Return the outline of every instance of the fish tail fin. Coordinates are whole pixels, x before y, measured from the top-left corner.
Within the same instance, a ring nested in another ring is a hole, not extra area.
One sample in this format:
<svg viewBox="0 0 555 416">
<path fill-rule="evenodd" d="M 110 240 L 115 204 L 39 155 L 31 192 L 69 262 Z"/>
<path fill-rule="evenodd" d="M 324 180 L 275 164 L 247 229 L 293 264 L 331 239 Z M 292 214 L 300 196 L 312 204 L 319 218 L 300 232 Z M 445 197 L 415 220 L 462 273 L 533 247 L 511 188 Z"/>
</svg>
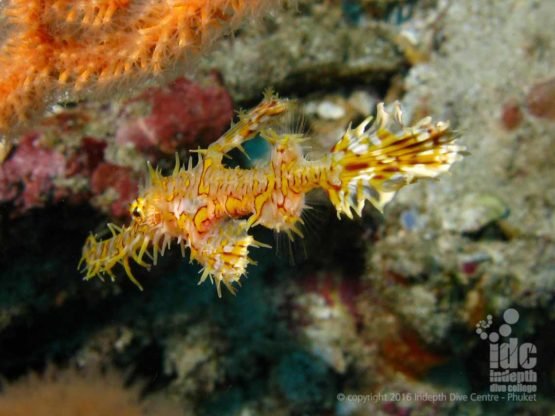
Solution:
<svg viewBox="0 0 555 416">
<path fill-rule="evenodd" d="M 355 128 L 349 127 L 341 138 L 331 149 L 328 183 L 325 187 L 328 192 L 331 201 L 337 209 L 338 216 L 343 213 L 352 219 L 353 211 L 360 216 L 366 200 L 370 201 L 378 210 L 383 211 L 384 207 L 403 186 L 425 178 L 435 178 L 449 170 L 453 163 L 461 158 L 465 148 L 455 143 L 455 137 L 447 122 L 433 122 L 429 116 L 412 126 L 405 126 L 402 121 L 402 112 L 399 104 L 395 103 L 393 114 L 389 114 L 384 108 L 384 104 L 380 103 L 377 108 L 377 116 L 372 124 L 372 117 L 368 118 Z"/>
</svg>

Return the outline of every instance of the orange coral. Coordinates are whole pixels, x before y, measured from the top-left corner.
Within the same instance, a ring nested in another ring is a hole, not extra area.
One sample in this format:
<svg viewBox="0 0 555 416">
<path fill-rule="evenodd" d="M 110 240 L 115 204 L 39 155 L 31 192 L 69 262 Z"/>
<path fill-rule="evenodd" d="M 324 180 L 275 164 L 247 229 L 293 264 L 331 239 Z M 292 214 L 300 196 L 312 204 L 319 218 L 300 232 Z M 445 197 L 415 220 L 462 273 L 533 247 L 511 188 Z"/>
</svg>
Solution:
<svg viewBox="0 0 555 416">
<path fill-rule="evenodd" d="M 8 21 L 7 30 L 0 34 L 0 99 L 0 134 L 7 135 L 17 127 L 59 99 L 75 99 L 93 95 L 113 93 L 113 89 L 125 82 L 136 82 L 149 75 L 164 75 L 189 61 L 191 57 L 212 41 L 222 30 L 231 27 L 245 16 L 261 10 L 271 0 L 9 0 L 4 6 L 0 6 L 0 20 Z"/>
<path fill-rule="evenodd" d="M 32 374 L 19 380 L 12 384 L 5 385 L 0 397 L 0 416 L 79 416 L 143 416 L 154 415 L 175 416 L 187 414 L 174 403 L 162 399 L 141 401 L 140 396 L 140 386 L 126 387 L 122 376 L 112 370 L 102 375 L 98 370 L 84 372 L 75 370 L 58 370 L 54 368 L 49 368 L 44 375 Z"/>
</svg>

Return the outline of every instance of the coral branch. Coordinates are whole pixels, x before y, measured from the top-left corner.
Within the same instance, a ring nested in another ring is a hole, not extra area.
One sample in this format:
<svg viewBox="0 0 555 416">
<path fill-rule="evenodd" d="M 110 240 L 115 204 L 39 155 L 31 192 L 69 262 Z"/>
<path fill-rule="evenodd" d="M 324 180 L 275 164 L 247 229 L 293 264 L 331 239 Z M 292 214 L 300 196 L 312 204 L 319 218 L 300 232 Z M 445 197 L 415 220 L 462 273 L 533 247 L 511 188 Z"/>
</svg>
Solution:
<svg viewBox="0 0 555 416">
<path fill-rule="evenodd" d="M 0 19 L 8 22 L 6 32 L 0 34 L 0 78 L 0 134 L 8 136 L 56 101 L 113 94 L 115 89 L 120 89 L 153 76 L 168 77 L 184 67 L 197 54 L 213 41 L 222 31 L 233 27 L 242 18 L 262 10 L 269 0 L 12 0 L 0 7 Z"/>
</svg>

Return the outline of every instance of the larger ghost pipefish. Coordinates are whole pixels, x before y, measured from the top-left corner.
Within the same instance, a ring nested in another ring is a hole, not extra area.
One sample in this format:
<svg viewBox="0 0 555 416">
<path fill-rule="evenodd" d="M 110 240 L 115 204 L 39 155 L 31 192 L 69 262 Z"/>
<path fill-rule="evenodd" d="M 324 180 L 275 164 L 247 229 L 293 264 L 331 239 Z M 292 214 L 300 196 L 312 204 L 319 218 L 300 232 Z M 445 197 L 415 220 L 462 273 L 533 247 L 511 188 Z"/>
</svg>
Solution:
<svg viewBox="0 0 555 416">
<path fill-rule="evenodd" d="M 209 277 L 215 284 L 220 297 L 222 282 L 233 294 L 251 260 L 248 256 L 250 247 L 262 246 L 248 233 L 251 227 L 259 225 L 281 232 L 300 235 L 301 215 L 306 206 L 305 195 L 312 190 L 323 187 L 338 213 L 353 219 L 353 212 L 360 216 L 367 200 L 381 211 L 400 188 L 421 179 L 434 178 L 449 170 L 452 164 L 461 157 L 464 148 L 456 144 L 447 122 L 432 123 L 429 116 L 412 126 L 403 125 L 399 104 L 390 115 L 379 103 L 375 120 L 370 117 L 355 128 L 349 127 L 327 155 L 317 160 L 306 160 L 299 142 L 306 139 L 297 134 L 278 134 L 272 128 L 275 121 L 291 110 L 291 103 L 269 94 L 256 108 L 242 115 L 238 123 L 205 150 L 201 150 L 195 167 L 190 159 L 187 167 L 181 166 L 178 159 L 171 175 L 166 176 L 149 166 L 149 181 L 131 206 L 131 223 L 123 227 L 108 224 L 112 237 L 101 242 L 91 234 L 84 244 L 81 262 L 86 281 L 96 276 L 115 278 L 114 267 L 120 263 L 130 279 L 141 289 L 131 270 L 130 260 L 149 269 L 173 242 L 177 242 L 184 256 L 188 248 L 190 258 L 202 266 L 200 284 Z M 271 145 L 271 155 L 266 164 L 249 169 L 229 168 L 222 163 L 223 155 L 259 134 Z"/>
</svg>

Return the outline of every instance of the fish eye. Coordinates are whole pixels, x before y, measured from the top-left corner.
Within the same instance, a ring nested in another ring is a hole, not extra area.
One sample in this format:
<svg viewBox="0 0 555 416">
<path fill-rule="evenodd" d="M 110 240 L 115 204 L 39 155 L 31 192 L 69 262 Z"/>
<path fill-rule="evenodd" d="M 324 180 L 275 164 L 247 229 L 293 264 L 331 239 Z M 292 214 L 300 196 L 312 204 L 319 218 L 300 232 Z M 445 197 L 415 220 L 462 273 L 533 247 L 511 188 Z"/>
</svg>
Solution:
<svg viewBox="0 0 555 416">
<path fill-rule="evenodd" d="M 139 218 L 143 217 L 143 206 L 144 202 L 140 199 L 136 199 L 130 206 L 130 211 L 131 215 L 135 218 Z"/>
</svg>

